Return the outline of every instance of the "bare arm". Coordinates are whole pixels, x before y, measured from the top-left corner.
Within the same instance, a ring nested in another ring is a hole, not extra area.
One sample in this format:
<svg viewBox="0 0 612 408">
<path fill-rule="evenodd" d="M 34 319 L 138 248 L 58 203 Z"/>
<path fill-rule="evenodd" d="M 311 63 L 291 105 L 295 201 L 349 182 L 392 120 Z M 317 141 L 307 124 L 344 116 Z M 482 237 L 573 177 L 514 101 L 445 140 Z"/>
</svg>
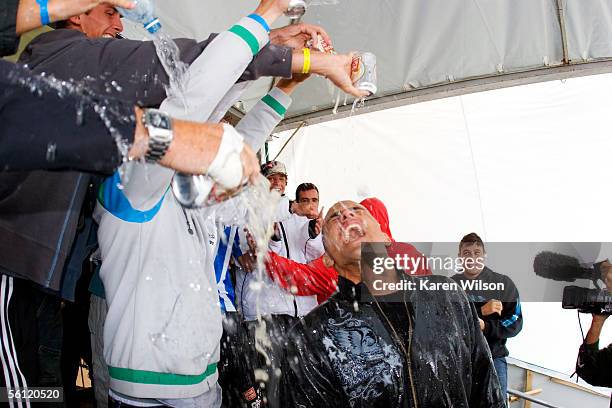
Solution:
<svg viewBox="0 0 612 408">
<path fill-rule="evenodd" d="M 214 159 L 220 146 L 224 131 L 221 124 L 198 123 L 174 119 L 173 124 L 174 138 L 166 153 L 159 163 L 163 166 L 185 173 L 204 174 Z M 134 142 L 129 152 L 130 159 L 141 159 L 145 155 L 148 145 L 148 133 L 142 122 L 143 109 L 136 108 L 136 126 Z M 255 155 L 249 147 L 245 145 L 241 156 L 243 167 L 243 177 L 253 180 L 259 172 L 259 167 Z"/>
<path fill-rule="evenodd" d="M 351 79 L 351 65 L 353 54 L 338 54 L 334 55 L 310 50 L 311 59 L 310 72 L 316 74 L 323 76 L 327 78 L 343 91 L 356 97 L 366 97 L 368 92 L 356 89 L 353 85 Z M 302 50 L 293 50 L 292 73 L 301 73 L 303 68 L 304 60 L 304 56 Z"/>
<path fill-rule="evenodd" d="M 48 5 L 48 11 L 50 22 L 62 21 L 70 17 L 84 13 L 102 3 L 106 3 L 111 5 L 130 9 L 134 7 L 134 2 L 126 0 L 49 0 Z M 17 34 L 21 34 L 41 26 L 40 7 L 35 0 L 20 0 L 17 16 L 16 27 Z"/>
</svg>

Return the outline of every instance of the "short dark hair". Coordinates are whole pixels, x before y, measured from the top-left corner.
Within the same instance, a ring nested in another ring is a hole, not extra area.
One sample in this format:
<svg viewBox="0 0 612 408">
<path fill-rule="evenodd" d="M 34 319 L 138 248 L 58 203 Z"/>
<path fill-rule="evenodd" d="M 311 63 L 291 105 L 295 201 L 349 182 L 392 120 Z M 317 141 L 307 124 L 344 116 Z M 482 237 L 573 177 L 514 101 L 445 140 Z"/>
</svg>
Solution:
<svg viewBox="0 0 612 408">
<path fill-rule="evenodd" d="M 312 183 L 302 183 L 297 187 L 295 197 L 296 195 L 296 201 L 298 201 L 299 203 L 300 197 L 300 193 L 306 191 L 312 190 L 316 190 L 318 194 L 320 192 L 319 191 L 317 187 Z"/>
<path fill-rule="evenodd" d="M 68 27 L 68 20 L 63 20 L 52 23 L 50 23 L 49 26 L 50 27 L 54 29 L 64 29 Z"/>
<path fill-rule="evenodd" d="M 463 245 L 465 245 L 476 244 L 480 246 L 484 249 L 485 247 L 484 243 L 482 240 L 476 233 L 472 232 L 464 236 L 461 240 L 459 245 L 459 249 L 461 249 Z"/>
</svg>

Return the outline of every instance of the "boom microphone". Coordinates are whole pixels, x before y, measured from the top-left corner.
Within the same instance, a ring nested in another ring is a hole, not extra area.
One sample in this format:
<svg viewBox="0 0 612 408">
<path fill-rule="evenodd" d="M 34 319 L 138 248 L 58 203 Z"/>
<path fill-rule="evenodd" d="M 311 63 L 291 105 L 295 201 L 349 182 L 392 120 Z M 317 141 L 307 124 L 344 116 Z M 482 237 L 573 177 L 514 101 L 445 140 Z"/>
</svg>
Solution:
<svg viewBox="0 0 612 408">
<path fill-rule="evenodd" d="M 577 258 L 570 256 L 549 251 L 544 251 L 537 254 L 533 262 L 534 272 L 539 276 L 548 279 L 559 281 L 573 282 L 577 279 L 583 279 L 596 280 L 601 277 L 597 271 L 593 268 L 586 268 L 581 266 Z"/>
</svg>

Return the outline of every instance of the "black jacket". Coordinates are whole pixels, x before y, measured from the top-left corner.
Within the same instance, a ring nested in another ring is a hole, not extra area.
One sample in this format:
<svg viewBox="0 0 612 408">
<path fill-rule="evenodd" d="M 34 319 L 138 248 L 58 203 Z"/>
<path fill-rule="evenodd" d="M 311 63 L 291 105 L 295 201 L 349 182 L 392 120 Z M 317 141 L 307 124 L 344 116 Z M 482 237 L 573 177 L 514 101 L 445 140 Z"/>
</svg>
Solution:
<svg viewBox="0 0 612 408">
<path fill-rule="evenodd" d="M 374 302 L 363 284 L 356 285 L 340 276 L 338 284 L 338 292 L 295 325 L 290 332 L 283 376 L 283 402 L 290 407 L 414 407 L 412 387 L 419 407 L 488 407 L 504 407 L 504 400 L 488 349 L 479 328 L 475 311 L 462 291 L 444 291 L 406 290 L 406 302 Z M 428 279 L 432 282 L 449 282 L 447 278 L 438 275 L 425 278 L 410 278 L 416 282 L 420 279 Z M 408 328 L 410 323 L 413 329 L 411 336 Z"/>
<path fill-rule="evenodd" d="M 585 344 L 581 345 L 576 366 L 576 373 L 588 383 L 594 386 L 607 387 L 612 387 L 612 344 L 600 350 L 598 343 L 589 345 Z"/>
<path fill-rule="evenodd" d="M 31 280 L 41 286 L 55 292 L 60 290 L 64 265 L 73 244 L 78 219 L 90 176 L 85 173 L 36 171 L 27 173 L 0 173 L 0 254 L 0 272 L 10 275 Z M 148 106 L 158 106 L 166 96 L 165 89 L 168 79 L 158 59 L 152 42 L 108 39 L 88 39 L 79 31 L 62 29 L 42 34 L 31 42 L 19 60 L 35 72 L 51 74 L 61 80 L 81 80 L 87 76 L 86 85 L 93 90 L 92 95 L 109 95 L 125 101 L 131 108 L 138 103 Z M 263 76 L 291 76 L 291 48 L 269 45 L 260 51 L 239 80 L 250 80 Z M 37 123 L 29 123 L 35 128 L 30 137 L 38 142 L 43 139 L 46 153 L 48 144 L 56 144 L 54 164 L 61 169 L 62 151 L 58 141 L 80 144 L 82 154 L 95 155 L 95 143 L 90 146 L 80 143 L 80 133 L 67 132 L 57 139 L 48 139 L 46 132 L 55 125 L 46 117 Z M 190 65 L 214 37 L 199 43 L 192 40 L 177 40 L 182 59 Z M 70 105 L 62 104 L 63 110 L 59 111 L 52 107 L 60 121 L 68 119 L 77 123 L 77 101 Z M 24 143 L 20 148 L 14 148 L 20 155 L 27 156 L 30 146 Z M 17 117 L 21 122 L 30 120 L 23 110 Z M 11 137 L 24 134 L 17 124 Z M 117 156 L 114 140 L 105 132 L 105 136 L 114 148 Z M 6 140 L 7 144 L 20 143 L 23 139 Z M 103 169 L 110 174 L 115 167 L 107 166 Z M 5 153 L 0 149 L 0 164 Z M 10 105 L 15 111 L 21 108 L 17 105 Z M 121 160 L 114 160 L 113 165 L 118 166 Z"/>
<path fill-rule="evenodd" d="M 35 72 L 48 72 L 59 78 L 79 80 L 90 77 L 86 82 L 95 92 L 112 96 L 148 107 L 158 107 L 166 97 L 165 86 L 169 82 L 168 77 L 158 58 L 152 41 L 139 41 L 124 39 L 88 38 L 80 31 L 69 29 L 59 29 L 39 35 L 26 47 L 19 60 Z M 292 50 L 287 47 L 268 44 L 254 58 L 237 82 L 253 80 L 263 76 L 291 77 Z M 190 65 L 217 35 L 213 34 L 207 39 L 200 42 L 189 39 L 175 39 L 180 51 L 181 60 Z"/>
<path fill-rule="evenodd" d="M 19 2 L 19 0 L 3 0 L 3 4 L 0 8 L 0 57 L 13 54 L 17 51 L 19 40 L 19 38 L 16 33 L 16 19 Z"/>
<path fill-rule="evenodd" d="M 497 273 L 486 267 L 485 267 L 476 280 L 480 280 L 482 283 L 491 284 L 503 284 L 504 289 L 491 291 L 487 290 L 472 290 L 464 288 L 471 302 L 473 302 L 479 317 L 485 322 L 484 334 L 491 351 L 492 357 L 497 358 L 508 356 L 509 352 L 506 346 L 507 339 L 515 336 L 522 330 L 523 320 L 521 307 L 518 290 L 513 282 L 508 276 Z M 503 306 L 501 315 L 496 313 L 486 316 L 482 315 L 481 309 L 490 299 L 495 299 L 501 301 Z M 451 278 L 459 283 L 471 281 L 462 274 L 457 274 Z"/>
</svg>

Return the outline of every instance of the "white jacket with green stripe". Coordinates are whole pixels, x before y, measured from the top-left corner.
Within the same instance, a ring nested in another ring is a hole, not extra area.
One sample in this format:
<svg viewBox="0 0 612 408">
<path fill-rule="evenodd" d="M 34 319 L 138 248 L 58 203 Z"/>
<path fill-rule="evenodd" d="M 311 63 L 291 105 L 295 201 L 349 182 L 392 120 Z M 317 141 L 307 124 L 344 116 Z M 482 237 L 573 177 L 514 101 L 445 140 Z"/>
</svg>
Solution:
<svg viewBox="0 0 612 408">
<path fill-rule="evenodd" d="M 100 225 L 98 235 L 103 263 L 100 273 L 105 288 L 108 310 L 104 333 L 104 355 L 109 368 L 111 389 L 121 394 L 137 398 L 170 399 L 195 397 L 205 393 L 216 383 L 221 331 L 221 318 L 213 266 L 214 249 L 218 236 L 215 224 L 215 214 L 205 210 L 183 210 L 169 189 L 174 171 L 159 166 L 130 161 L 105 182 L 101 188 L 95 216 Z M 251 19 L 245 18 L 230 30 L 220 34 L 190 67 L 186 96 L 188 107 L 187 111 L 176 101 L 166 100 L 160 109 L 166 110 L 175 117 L 196 120 L 205 120 L 222 108 L 222 100 L 254 55 L 254 38 L 260 50 L 269 40 L 266 31 Z M 278 123 L 291 100 L 280 90 L 274 89 L 245 116 L 236 128 L 252 147 L 258 148 Z"/>
</svg>

